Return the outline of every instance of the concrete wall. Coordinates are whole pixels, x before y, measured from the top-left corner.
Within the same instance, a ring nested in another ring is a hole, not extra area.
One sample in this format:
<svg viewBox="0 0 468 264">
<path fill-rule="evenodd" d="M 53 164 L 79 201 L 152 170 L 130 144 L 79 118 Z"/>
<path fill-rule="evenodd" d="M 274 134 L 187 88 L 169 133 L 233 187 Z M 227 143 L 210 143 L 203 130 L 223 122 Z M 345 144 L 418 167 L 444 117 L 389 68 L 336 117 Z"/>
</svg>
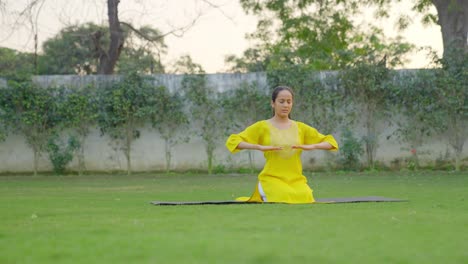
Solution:
<svg viewBox="0 0 468 264">
<path fill-rule="evenodd" d="M 85 160 L 87 169 L 93 171 L 126 170 L 126 161 L 122 152 L 116 151 L 109 146 L 109 139 L 105 136 L 101 136 L 96 127 L 87 139 L 85 147 Z M 141 136 L 134 144 L 132 154 L 132 164 L 134 171 L 143 171 L 164 170 L 165 164 L 164 143 L 157 132 L 148 127 L 142 130 Z M 0 172 L 24 172 L 33 170 L 33 154 L 30 148 L 26 145 L 24 137 L 13 133 L 9 135 L 5 141 L 0 143 Z M 177 144 L 173 149 L 172 169 L 180 170 L 197 169 L 206 169 L 207 157 L 203 143 L 200 138 L 194 137 L 190 142 Z M 209 85 L 220 92 L 236 88 L 243 82 L 256 83 L 260 89 L 267 89 L 266 75 L 262 73 L 250 73 L 246 74 L 211 74 L 207 76 Z M 387 138 L 394 131 L 395 127 L 384 126 L 379 141 L 379 146 L 376 159 L 389 165 L 397 158 L 405 158 L 411 156 L 408 146 L 402 145 L 393 137 Z M 91 83 L 99 84 L 120 79 L 116 76 L 35 76 L 34 81 L 44 87 L 56 85 L 82 86 Z M 249 161 L 248 150 L 233 155 L 228 152 L 222 141 L 215 151 L 215 157 L 214 166 L 219 165 L 227 168 L 236 167 L 248 167 Z M 447 145 L 445 140 L 440 138 L 434 138 L 431 144 L 418 151 L 422 160 L 432 161 L 441 157 L 445 157 L 447 153 L 453 152 Z M 338 155 L 322 151 L 303 152 L 303 162 L 305 168 L 322 167 Z M 164 85 L 172 91 L 178 90 L 183 75 L 156 75 L 153 83 Z M 39 165 L 39 171 L 51 171 L 52 167 L 47 157 L 42 156 Z M 253 151 L 254 160 L 257 168 L 261 168 L 264 162 L 262 153 Z M 77 163 L 75 159 L 68 168 L 77 169 Z M 334 135 L 337 140 L 342 141 L 338 130 Z M 465 146 L 463 157 L 468 156 L 468 150 Z M 313 121 L 307 120 L 301 120 L 313 126 Z M 356 130 L 354 135 L 360 135 L 362 131 Z M 468 141 L 464 144 L 468 147 Z M 236 133 L 241 131 L 231 131 Z"/>
<path fill-rule="evenodd" d="M 121 80 L 121 76 L 115 75 L 90 75 L 86 76 L 70 75 L 48 75 L 46 76 L 34 76 L 33 81 L 43 87 L 59 86 L 76 87 L 82 87 L 89 84 L 93 84 L 96 88 L 115 81 Z M 266 74 L 262 72 L 257 73 L 230 73 L 208 74 L 207 77 L 207 84 L 215 90 L 213 91 L 222 92 L 233 89 L 240 86 L 244 82 L 250 83 L 255 82 L 262 89 L 267 89 L 267 83 Z M 180 88 L 184 75 L 174 74 L 160 74 L 150 76 L 154 85 L 162 85 L 168 88 L 172 92 L 176 91 Z"/>
</svg>

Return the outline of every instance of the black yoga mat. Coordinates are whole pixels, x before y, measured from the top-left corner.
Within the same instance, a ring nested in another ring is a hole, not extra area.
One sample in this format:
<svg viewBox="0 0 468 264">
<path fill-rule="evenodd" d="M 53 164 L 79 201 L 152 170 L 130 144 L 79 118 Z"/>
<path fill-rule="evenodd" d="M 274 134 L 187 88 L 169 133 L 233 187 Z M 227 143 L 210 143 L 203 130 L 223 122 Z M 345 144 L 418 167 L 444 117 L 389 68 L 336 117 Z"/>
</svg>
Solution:
<svg viewBox="0 0 468 264">
<path fill-rule="evenodd" d="M 322 198 L 316 199 L 316 203 L 321 204 L 351 203 L 370 202 L 403 202 L 408 200 L 401 199 L 376 196 L 366 196 L 364 197 L 352 197 L 330 198 Z M 164 206 L 169 205 L 215 205 L 238 204 L 276 204 L 272 203 L 265 202 L 267 203 L 255 202 L 245 202 L 239 201 L 228 200 L 224 201 L 152 201 L 151 204 L 156 205 Z"/>
</svg>

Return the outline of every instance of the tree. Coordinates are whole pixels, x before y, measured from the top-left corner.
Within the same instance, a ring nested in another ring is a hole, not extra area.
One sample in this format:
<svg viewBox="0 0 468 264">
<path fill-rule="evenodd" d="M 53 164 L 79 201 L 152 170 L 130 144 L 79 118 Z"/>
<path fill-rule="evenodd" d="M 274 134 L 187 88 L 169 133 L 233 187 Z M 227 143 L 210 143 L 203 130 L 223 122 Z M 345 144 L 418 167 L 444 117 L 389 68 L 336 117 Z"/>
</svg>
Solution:
<svg viewBox="0 0 468 264">
<path fill-rule="evenodd" d="M 468 44 L 466 40 L 466 37 L 468 33 L 468 2 L 464 0 L 411 0 L 412 6 L 411 11 L 415 11 L 423 15 L 422 22 L 424 24 L 428 24 L 435 23 L 441 27 L 442 38 L 444 49 L 444 58 L 446 55 L 448 50 L 454 48 L 467 52 L 468 50 Z M 375 5 L 377 8 L 376 14 L 380 17 L 384 18 L 388 18 L 389 14 L 388 10 L 394 5 L 398 5 L 404 1 L 400 0 L 396 1 L 388 0 L 367 0 L 365 1 L 354 1 L 355 4 L 368 5 L 368 4 Z M 411 15 L 404 14 L 397 19 L 400 28 L 404 29 L 411 22 Z M 437 13 L 430 13 L 430 7 L 435 7 Z"/>
<path fill-rule="evenodd" d="M 416 0 L 413 9 L 426 13 L 425 14 L 424 18 L 426 22 L 436 22 L 441 28 L 442 37 L 444 49 L 444 53 L 443 57 L 446 58 L 446 55 L 449 55 L 450 49 L 457 49 L 464 53 L 468 52 L 468 44 L 466 40 L 468 33 L 468 2 L 464 0 Z M 427 13 L 429 8 L 431 5 L 435 6 L 437 13 L 437 19 L 436 15 Z"/>
<path fill-rule="evenodd" d="M 79 147 L 80 149 L 80 144 L 76 138 L 72 136 L 69 137 L 67 141 L 62 140 L 61 135 L 54 133 L 48 141 L 46 149 L 48 153 L 49 159 L 52 162 L 53 170 L 56 174 L 61 175 L 65 172 L 67 165 L 74 159 L 74 154 Z"/>
<path fill-rule="evenodd" d="M 59 106 L 59 111 L 62 117 L 62 123 L 65 128 L 70 130 L 73 138 L 76 138 L 78 155 L 77 154 L 78 162 L 78 172 L 81 176 L 86 167 L 85 165 L 84 154 L 86 139 L 90 132 L 91 127 L 96 124 L 98 116 L 98 102 L 96 99 L 96 90 L 92 85 L 74 89 L 63 89 L 66 91 L 62 96 L 62 102 Z"/>
<path fill-rule="evenodd" d="M 4 141 L 8 134 L 8 128 L 7 128 L 5 123 L 4 120 L 4 113 L 1 113 L 1 109 L 0 111 L 0 118 L 2 118 L 2 121 L 0 121 L 0 142 L 3 141 Z"/>
<path fill-rule="evenodd" d="M 157 92 L 156 93 L 159 101 L 158 110 L 152 118 L 152 126 L 157 129 L 157 130 L 163 139 L 165 144 L 166 171 L 169 172 L 171 167 L 172 155 L 172 147 L 181 141 L 188 141 L 188 137 L 185 133 L 188 131 L 189 125 L 189 121 L 184 109 L 184 102 L 182 96 L 178 93 L 171 94 L 165 86 L 156 87 Z"/>
<path fill-rule="evenodd" d="M 269 60 L 269 56 L 267 51 L 258 47 L 256 48 L 250 48 L 244 51 L 242 56 L 238 57 L 234 55 L 230 55 L 226 56 L 225 61 L 229 68 L 229 72 L 265 72 L 270 62 Z"/>
<path fill-rule="evenodd" d="M 419 155 L 422 147 L 427 141 L 429 136 L 434 135 L 434 129 L 433 125 L 436 121 L 433 114 L 433 109 L 436 102 L 436 91 L 431 84 L 433 81 L 433 72 L 424 70 L 419 72 L 406 72 L 397 76 L 399 81 L 394 87 L 393 92 L 390 98 L 391 104 L 395 106 L 395 115 L 402 116 L 396 122 L 397 128 L 394 133 L 401 142 L 406 146 L 405 150 L 411 151 L 412 159 L 417 170 L 419 166 Z"/>
<path fill-rule="evenodd" d="M 267 53 L 261 57 L 268 59 L 267 70 L 281 70 L 294 65 L 302 65 L 311 70 L 334 70 L 341 69 L 353 63 L 360 56 L 354 52 L 376 42 L 390 49 L 397 47 L 405 47 L 399 49 L 407 51 L 411 47 L 399 38 L 393 39 L 387 39 L 379 28 L 371 27 L 367 29 L 354 23 L 354 16 L 360 14 L 360 4 L 355 1 L 340 1 L 330 0 L 324 1 L 304 0 L 300 1 L 268 0 L 261 1 L 247 0 L 242 0 L 241 4 L 247 12 L 251 12 L 260 18 L 256 32 L 248 37 L 257 41 L 255 49 L 259 49 Z M 245 59 L 241 60 L 232 57 L 228 59 L 246 68 L 252 68 L 257 62 L 252 60 L 249 53 L 244 53 Z"/>
<path fill-rule="evenodd" d="M 174 69 L 178 72 L 185 72 L 181 85 L 183 96 L 187 99 L 186 104 L 189 110 L 189 116 L 191 121 L 191 125 L 195 131 L 202 139 L 205 144 L 205 148 L 207 156 L 207 160 L 208 174 L 212 173 L 214 157 L 214 151 L 218 145 L 219 140 L 224 134 L 224 130 L 226 123 L 221 105 L 221 101 L 213 88 L 208 85 L 206 75 L 201 65 L 196 63 L 188 56 L 183 56 L 176 64 Z"/>
<path fill-rule="evenodd" d="M 365 144 L 365 151 L 367 158 L 367 165 L 374 169 L 376 152 L 378 147 L 378 138 L 381 132 L 378 126 L 379 121 L 389 115 L 388 101 L 390 88 L 391 73 L 385 64 L 384 60 L 379 62 L 372 58 L 368 58 L 360 62 L 340 73 L 340 81 L 346 95 L 352 102 L 352 106 L 355 112 L 359 114 L 355 120 L 362 123 L 365 130 L 363 140 Z"/>
<path fill-rule="evenodd" d="M 346 54 L 347 50 L 355 44 L 359 44 L 360 38 L 370 35 L 359 29 L 352 19 L 361 14 L 364 9 L 370 6 L 376 7 L 376 18 L 388 18 L 390 9 L 393 5 L 397 5 L 403 1 L 379 0 L 368 0 L 364 1 L 354 0 L 268 0 L 240 0 L 245 12 L 250 12 L 260 17 L 257 32 L 250 37 L 258 40 L 273 54 L 277 54 L 282 61 L 291 61 L 301 64 L 313 64 L 315 69 L 327 69 L 341 68 L 349 59 Z M 445 55 L 448 48 L 455 46 L 461 50 L 467 51 L 466 37 L 468 33 L 468 2 L 464 0 L 412 0 L 413 5 L 412 9 L 423 14 L 423 23 L 438 23 L 441 27 Z M 411 22 L 410 15 L 398 17 L 397 24 L 402 30 Z M 437 8 L 437 15 L 429 12 L 431 5 Z M 374 34 L 375 30 L 369 33 Z M 393 42 L 398 43 L 399 39 Z"/>
<path fill-rule="evenodd" d="M 112 74 L 123 47 L 125 38 L 120 22 L 118 15 L 118 6 L 121 0 L 107 0 L 108 12 L 108 17 L 110 37 L 110 42 L 107 50 L 99 44 L 103 33 L 98 31 L 94 34 L 93 39 L 95 42 L 95 47 L 99 56 L 99 60 L 98 73 L 103 74 Z"/>
<path fill-rule="evenodd" d="M 438 61 L 441 68 L 435 70 L 434 84 L 436 88 L 436 94 L 437 104 L 433 114 L 438 118 L 435 127 L 440 135 L 447 140 L 448 144 L 453 148 L 455 155 L 455 169 L 459 172 L 461 164 L 461 157 L 465 141 L 468 139 L 468 104 L 467 100 L 468 96 L 468 52 L 462 53 L 457 52 L 453 53 L 444 54 L 444 58 Z"/>
<path fill-rule="evenodd" d="M 120 57 L 116 67 L 118 73 L 124 73 L 134 71 L 136 71 L 142 74 L 153 74 L 164 73 L 165 69 L 161 61 L 161 55 L 166 53 L 166 46 L 162 38 L 159 41 L 149 42 L 143 45 L 139 45 L 135 43 L 130 43 L 125 46 Z M 147 27 L 144 31 L 150 31 L 155 32 L 152 34 L 160 34 L 158 30 Z M 128 40 L 135 40 L 132 38 L 128 38 Z M 141 43 L 141 40 L 137 41 Z"/>
<path fill-rule="evenodd" d="M 221 106 L 221 102 L 211 88 L 207 84 L 205 75 L 186 75 L 182 83 L 182 89 L 188 93 L 186 95 L 189 101 L 189 106 L 192 123 L 198 134 L 202 139 L 205 144 L 205 149 L 207 156 L 207 161 L 208 173 L 211 174 L 213 169 L 214 157 L 214 151 L 218 145 L 220 140 L 224 134 L 226 124 L 223 115 L 223 110 Z"/>
<path fill-rule="evenodd" d="M 100 52 L 95 49 L 95 45 L 104 46 L 109 46 L 107 34 L 100 38 L 98 44 L 93 37 L 97 32 L 109 32 L 108 27 L 98 25 L 91 23 L 87 23 L 83 25 L 75 25 L 64 28 L 54 37 L 43 42 L 43 54 L 40 58 L 39 74 L 90 74 L 99 73 L 100 57 Z M 159 57 L 166 52 L 166 46 L 163 38 L 150 42 L 142 39 L 140 35 L 124 26 L 125 45 L 122 49 L 120 58 L 115 67 L 116 72 L 126 73 L 132 71 L 136 71 L 142 73 L 160 73 L 164 71 Z M 158 30 L 146 26 L 138 29 L 146 35 L 150 35 L 154 38 L 160 34 Z"/>
<path fill-rule="evenodd" d="M 166 33 L 154 35 L 153 32 L 149 32 L 144 29 L 138 29 L 128 22 L 121 21 L 119 15 L 119 8 L 120 0 L 107 0 L 107 12 L 108 30 L 97 30 L 91 36 L 93 46 L 92 50 L 95 51 L 98 59 L 97 70 L 98 74 L 113 74 L 116 66 L 121 54 L 124 50 L 126 42 L 126 28 L 138 35 L 143 39 L 150 42 L 156 43 L 160 41 L 166 36 L 170 34 L 178 36 L 184 33 L 193 26 L 200 16 L 200 14 L 189 23 L 187 25 L 175 28 Z M 38 36 L 38 21 L 41 10 L 46 0 L 30 0 L 26 6 L 19 11 L 12 29 L 12 31 L 21 24 L 28 24 L 33 31 L 35 42 L 35 53 L 37 56 Z M 201 1 L 210 7 L 220 9 L 217 5 L 212 4 L 209 0 Z M 8 0 L 0 2 L 4 10 L 8 9 Z M 107 46 L 102 44 L 107 42 Z"/>
<path fill-rule="evenodd" d="M 10 100 L 10 93 L 9 89 L 6 89 L 6 87 L 0 87 L 0 142 L 4 141 L 9 133 L 12 120 L 8 117 L 11 117 L 13 113 L 13 109 L 11 107 L 7 107 L 10 105 L 9 98 Z"/>
<path fill-rule="evenodd" d="M 70 26 L 62 29 L 59 33 L 52 38 L 47 40 L 43 44 L 43 54 L 39 60 L 39 74 L 89 74 L 96 73 L 99 63 L 98 56 L 93 47 L 95 44 L 89 36 L 94 32 L 107 30 L 102 26 L 96 25 L 92 23 L 88 23 L 83 25 Z M 104 37 L 101 41 L 100 45 L 107 45 Z"/>
<path fill-rule="evenodd" d="M 259 84 L 254 82 L 250 83 L 244 82 L 237 88 L 227 92 L 221 97 L 223 101 L 222 104 L 223 108 L 226 113 L 226 118 L 229 123 L 229 128 L 239 131 L 239 130 L 251 125 L 257 121 L 269 118 L 271 112 L 270 99 L 265 87 L 260 87 Z M 252 151 L 248 151 L 249 164 L 252 172 L 254 168 Z"/>
<path fill-rule="evenodd" d="M 364 153 L 363 148 L 360 140 L 354 136 L 351 130 L 344 128 L 341 136 L 342 138 L 340 145 L 340 150 L 339 154 L 338 163 L 343 169 L 348 170 L 357 170 L 361 168 L 360 160 L 360 156 Z"/>
<path fill-rule="evenodd" d="M 24 135 L 27 144 L 32 148 L 34 157 L 34 175 L 37 175 L 39 158 L 47 149 L 48 140 L 56 133 L 58 124 L 60 123 L 59 116 L 57 112 L 57 105 L 53 96 L 55 88 L 44 89 L 37 87 L 32 82 L 15 82 L 11 81 L 6 89 L 6 95 L 3 100 L 1 106 L 4 112 L 8 113 L 6 122 L 10 123 L 14 130 Z"/>
<path fill-rule="evenodd" d="M 122 150 L 127 162 L 127 174 L 130 175 L 132 171 L 131 158 L 133 142 L 140 137 L 141 132 L 139 128 L 143 127 L 150 119 L 154 112 L 157 105 L 157 100 L 155 96 L 155 89 L 150 85 L 140 76 L 134 72 L 126 75 L 122 81 L 114 84 L 109 87 L 100 89 L 99 92 L 99 108 L 98 124 L 102 133 L 108 135 L 117 150 Z"/>
<path fill-rule="evenodd" d="M 468 94 L 468 53 L 458 52 L 453 53 L 446 53 L 444 59 L 434 58 L 434 63 L 439 67 L 432 69 L 424 70 L 400 76 L 400 84 L 396 86 L 393 103 L 399 106 L 400 113 L 404 116 L 403 122 L 398 123 L 399 127 L 397 131 L 402 140 L 415 150 L 413 154 L 416 162 L 418 161 L 418 149 L 428 138 L 428 136 L 438 136 L 452 148 L 455 160 L 454 164 L 455 170 L 460 170 L 464 144 L 468 137 L 468 116 L 467 112 L 468 106 L 467 100 Z"/>
<path fill-rule="evenodd" d="M 34 74 L 34 66 L 32 62 L 33 55 L 29 53 L 25 53 L 17 51 L 12 49 L 0 47 L 0 77 L 1 77 L 13 80 L 26 80 L 30 76 Z"/>
</svg>

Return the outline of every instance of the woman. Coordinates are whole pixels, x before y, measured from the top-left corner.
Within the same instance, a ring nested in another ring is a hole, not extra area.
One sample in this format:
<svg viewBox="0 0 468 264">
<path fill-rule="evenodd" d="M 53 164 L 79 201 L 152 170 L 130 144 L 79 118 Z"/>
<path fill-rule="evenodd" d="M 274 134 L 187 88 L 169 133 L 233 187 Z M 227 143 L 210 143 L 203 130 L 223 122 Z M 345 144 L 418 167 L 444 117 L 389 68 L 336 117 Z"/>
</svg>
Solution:
<svg viewBox="0 0 468 264">
<path fill-rule="evenodd" d="M 338 151 L 338 145 L 333 136 L 320 134 L 316 129 L 301 122 L 290 120 L 290 114 L 293 104 L 293 91 L 288 86 L 278 86 L 273 90 L 271 104 L 274 111 L 274 116 L 267 120 L 259 121 L 248 127 L 242 133 L 230 135 L 226 142 L 226 146 L 232 154 L 244 149 L 262 150 L 266 159 L 265 165 L 258 177 L 258 182 L 254 192 L 251 197 L 241 197 L 237 199 L 241 201 L 258 202 L 301 203 L 314 203 L 312 189 L 308 186 L 306 177 L 302 174 L 301 151 L 324 150 Z"/>
</svg>

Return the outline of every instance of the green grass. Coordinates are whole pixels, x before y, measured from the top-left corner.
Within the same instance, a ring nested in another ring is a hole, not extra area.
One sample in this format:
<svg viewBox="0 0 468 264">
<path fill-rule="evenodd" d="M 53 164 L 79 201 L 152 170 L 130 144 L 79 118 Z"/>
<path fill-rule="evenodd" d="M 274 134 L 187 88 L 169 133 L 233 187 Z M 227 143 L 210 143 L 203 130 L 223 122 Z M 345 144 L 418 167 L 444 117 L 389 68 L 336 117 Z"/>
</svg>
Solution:
<svg viewBox="0 0 468 264">
<path fill-rule="evenodd" d="M 193 206 L 151 206 L 150 201 L 230 200 L 237 196 L 249 195 L 255 185 L 256 175 L 159 175 L 137 175 L 130 177 L 118 175 L 68 176 L 0 176 L 0 263 L 246 263 L 468 263 L 468 172 L 405 172 L 345 173 L 307 173 L 316 197 L 384 196 L 409 199 L 409 202 L 398 203 L 321 204 L 309 205 L 215 205 Z"/>
</svg>

